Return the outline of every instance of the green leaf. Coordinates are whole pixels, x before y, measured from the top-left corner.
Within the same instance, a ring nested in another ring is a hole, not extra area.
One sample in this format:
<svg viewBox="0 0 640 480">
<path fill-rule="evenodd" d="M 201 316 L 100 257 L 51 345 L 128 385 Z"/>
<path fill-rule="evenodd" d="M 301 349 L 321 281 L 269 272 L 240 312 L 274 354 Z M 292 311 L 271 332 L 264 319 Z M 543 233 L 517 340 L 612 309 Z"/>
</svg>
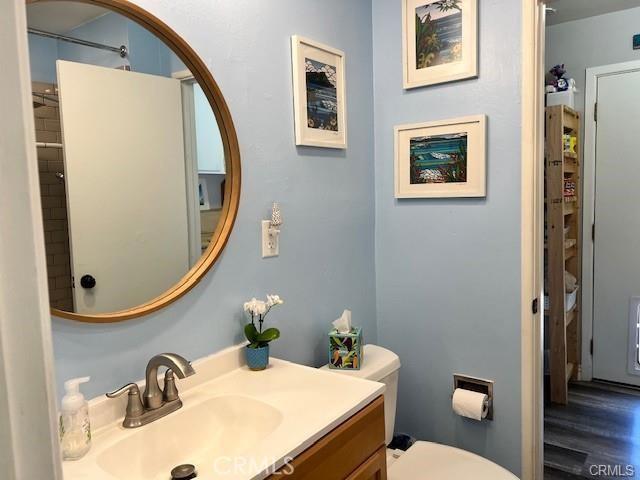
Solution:
<svg viewBox="0 0 640 480">
<path fill-rule="evenodd" d="M 280 331 L 276 328 L 269 328 L 262 332 L 263 333 L 258 333 L 256 337 L 255 336 L 255 341 L 263 343 L 267 343 L 277 339 L 280 337 Z"/>
<path fill-rule="evenodd" d="M 249 342 L 253 344 L 257 342 L 257 337 L 259 334 L 254 324 L 250 323 L 245 326 L 244 331 L 246 337 Z"/>
</svg>

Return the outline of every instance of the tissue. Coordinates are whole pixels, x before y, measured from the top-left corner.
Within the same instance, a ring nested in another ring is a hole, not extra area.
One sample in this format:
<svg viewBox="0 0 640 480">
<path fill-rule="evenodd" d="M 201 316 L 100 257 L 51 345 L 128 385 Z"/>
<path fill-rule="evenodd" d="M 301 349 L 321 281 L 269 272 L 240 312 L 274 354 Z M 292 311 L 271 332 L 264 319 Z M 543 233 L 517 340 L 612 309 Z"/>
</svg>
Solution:
<svg viewBox="0 0 640 480">
<path fill-rule="evenodd" d="M 362 329 L 359 327 L 353 327 L 351 321 L 351 310 L 344 310 L 341 317 L 332 322 L 334 329 L 329 332 L 329 368 L 353 370 L 357 370 L 361 368 L 363 358 L 362 337 Z"/>
<path fill-rule="evenodd" d="M 342 314 L 341 317 L 332 322 L 332 324 L 338 333 L 346 334 L 351 332 L 352 328 L 351 319 L 351 310 L 345 309 Z"/>
</svg>

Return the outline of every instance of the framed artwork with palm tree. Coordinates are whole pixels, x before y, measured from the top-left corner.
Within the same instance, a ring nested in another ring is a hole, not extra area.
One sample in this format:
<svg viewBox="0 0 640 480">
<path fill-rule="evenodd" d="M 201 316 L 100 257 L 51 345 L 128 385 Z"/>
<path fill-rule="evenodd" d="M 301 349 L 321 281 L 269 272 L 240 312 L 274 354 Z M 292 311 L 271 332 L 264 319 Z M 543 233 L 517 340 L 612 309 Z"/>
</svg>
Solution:
<svg viewBox="0 0 640 480">
<path fill-rule="evenodd" d="M 424 123 L 395 126 L 395 198 L 485 197 L 486 174 L 485 159 L 486 115 L 477 115 L 467 117 Z"/>
<path fill-rule="evenodd" d="M 345 92 L 345 55 L 342 51 L 294 34 L 292 38 L 292 57 L 296 145 L 346 149 L 347 145 L 347 122 Z"/>
<path fill-rule="evenodd" d="M 403 74 L 404 88 L 406 89 L 477 77 L 477 0 L 402 0 L 403 10 Z"/>
</svg>

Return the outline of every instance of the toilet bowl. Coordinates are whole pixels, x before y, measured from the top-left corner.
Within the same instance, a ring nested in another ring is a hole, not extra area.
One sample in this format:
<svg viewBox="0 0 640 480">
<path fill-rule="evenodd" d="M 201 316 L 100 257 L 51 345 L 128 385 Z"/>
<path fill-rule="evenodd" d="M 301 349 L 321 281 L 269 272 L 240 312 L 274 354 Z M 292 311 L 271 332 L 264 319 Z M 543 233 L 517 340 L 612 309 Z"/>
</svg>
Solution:
<svg viewBox="0 0 640 480">
<path fill-rule="evenodd" d="M 426 441 L 418 441 L 396 459 L 395 455 L 389 454 L 387 472 L 389 480 L 457 480 L 462 479 L 485 480 L 518 480 L 516 476 L 491 461 L 467 451 Z M 329 369 L 328 364 L 320 368 L 337 373 L 384 383 L 387 387 L 384 394 L 385 406 L 385 440 L 387 445 L 392 441 L 394 431 L 399 370 L 401 365 L 398 355 L 386 349 L 375 345 L 364 345 L 363 365 L 360 370 Z"/>
</svg>

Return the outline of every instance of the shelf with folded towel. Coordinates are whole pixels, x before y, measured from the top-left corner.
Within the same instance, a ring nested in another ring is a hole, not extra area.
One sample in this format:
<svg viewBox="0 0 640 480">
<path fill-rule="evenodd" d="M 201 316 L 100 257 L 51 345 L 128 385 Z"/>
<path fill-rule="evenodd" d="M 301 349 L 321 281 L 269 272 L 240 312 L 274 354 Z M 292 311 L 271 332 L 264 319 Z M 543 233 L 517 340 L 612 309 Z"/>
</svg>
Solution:
<svg viewBox="0 0 640 480">
<path fill-rule="evenodd" d="M 565 313 L 568 314 L 575 311 L 577 304 L 578 290 L 577 286 L 573 291 L 569 292 L 565 292 L 564 298 L 565 302 L 564 301 L 565 309 Z M 550 303 L 549 296 L 545 294 L 544 301 L 544 312 L 546 316 L 550 313 L 549 309 Z"/>
<path fill-rule="evenodd" d="M 577 285 L 581 282 L 581 268 L 580 261 L 582 250 L 580 237 L 582 231 L 580 209 L 582 198 L 580 126 L 581 120 L 579 113 L 567 107 L 559 105 L 548 107 L 545 112 L 546 127 L 545 164 L 546 237 L 545 266 L 545 315 L 549 318 L 546 332 L 550 349 L 549 365 L 550 377 L 550 394 L 552 403 L 567 404 L 568 400 L 567 380 L 578 377 L 580 373 L 581 340 L 580 295 Z M 570 151 L 567 145 L 568 141 L 572 146 Z"/>
</svg>

